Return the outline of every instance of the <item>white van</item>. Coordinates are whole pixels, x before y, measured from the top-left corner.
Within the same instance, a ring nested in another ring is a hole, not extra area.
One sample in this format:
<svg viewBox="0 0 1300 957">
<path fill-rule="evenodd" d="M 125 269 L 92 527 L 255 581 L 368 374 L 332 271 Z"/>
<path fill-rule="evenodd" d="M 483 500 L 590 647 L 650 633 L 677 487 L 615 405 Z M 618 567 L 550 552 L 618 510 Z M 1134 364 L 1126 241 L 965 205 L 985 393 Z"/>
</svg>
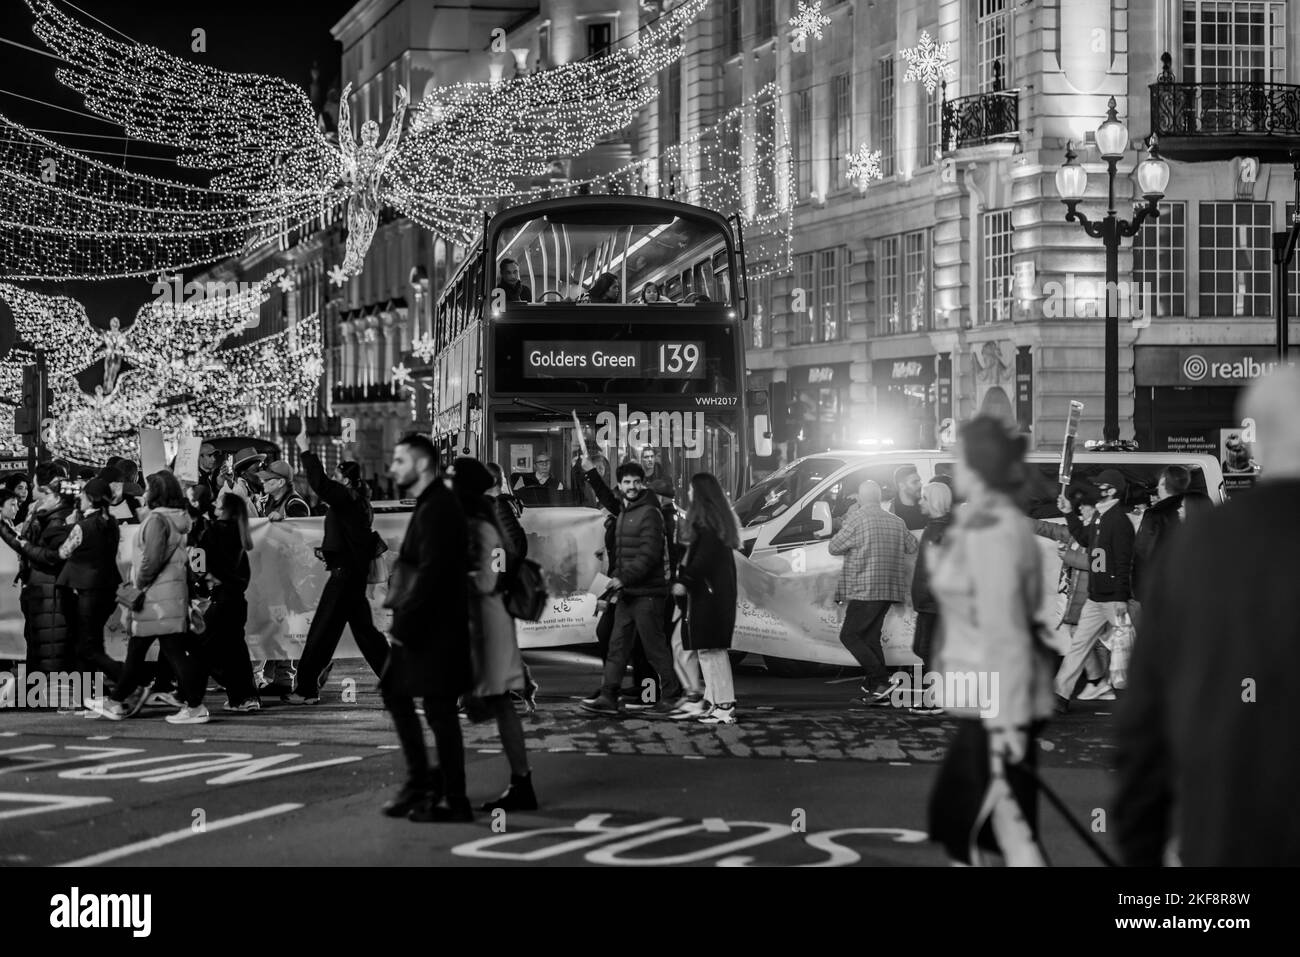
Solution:
<svg viewBox="0 0 1300 957">
<path fill-rule="evenodd" d="M 742 552 L 752 560 L 772 568 L 781 568 L 781 558 L 797 551 L 800 569 L 812 574 L 840 567 L 841 559 L 828 555 L 827 542 L 852 504 L 861 483 L 869 478 L 881 486 L 887 504 L 895 497 L 895 471 L 907 465 L 916 468 L 923 482 L 955 472 L 955 450 L 833 451 L 811 455 L 794 461 L 755 485 L 734 503 L 741 525 Z M 1207 494 L 1216 505 L 1225 501 L 1225 488 L 1220 462 L 1205 454 L 1077 451 L 1074 457 L 1072 478 L 1086 480 L 1109 468 L 1118 469 L 1127 481 L 1125 504 L 1136 527 L 1164 468 L 1175 463 L 1189 469 L 1192 478 L 1190 490 Z M 1057 508 L 1059 453 L 1039 452 L 1027 454 L 1031 477 L 1020 501 L 1030 518 L 1064 521 Z M 888 664 L 913 664 L 916 660 L 909 650 L 914 615 L 908 602 L 889 615 L 882 638 Z M 1054 543 L 1042 538 L 1046 584 L 1050 584 L 1048 598 L 1055 602 L 1059 560 Z M 822 643 L 802 661 L 855 664 L 845 649 L 842 659 Z M 770 671 L 794 675 L 808 670 L 765 654 Z"/>
</svg>

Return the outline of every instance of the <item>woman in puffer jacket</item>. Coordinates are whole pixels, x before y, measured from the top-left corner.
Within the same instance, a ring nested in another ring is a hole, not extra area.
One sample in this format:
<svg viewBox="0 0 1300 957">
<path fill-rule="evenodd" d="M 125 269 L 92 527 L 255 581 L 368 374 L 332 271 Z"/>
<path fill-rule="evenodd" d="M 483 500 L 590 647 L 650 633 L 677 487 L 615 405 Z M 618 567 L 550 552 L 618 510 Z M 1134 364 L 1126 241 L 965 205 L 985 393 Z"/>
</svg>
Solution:
<svg viewBox="0 0 1300 957">
<path fill-rule="evenodd" d="M 73 643 L 61 608 L 55 583 L 64 561 L 59 555 L 59 548 L 73 527 L 68 521 L 74 513 L 75 503 L 71 488 L 64 494 L 62 485 L 67 479 L 59 466 L 43 465 L 37 469 L 34 508 L 28 520 L 18 532 L 0 524 L 0 536 L 20 557 L 19 579 L 22 583 L 21 604 L 24 616 L 24 634 L 26 642 L 26 666 L 30 672 L 66 672 L 73 669 Z"/>
<path fill-rule="evenodd" d="M 165 719 L 172 724 L 197 724 L 209 721 L 209 713 L 203 703 L 207 674 L 201 662 L 199 643 L 189 634 L 188 535 L 192 524 L 186 500 L 174 475 L 164 470 L 148 476 L 145 500 L 147 511 L 136 532 L 130 582 L 144 592 L 142 607 L 124 612 L 130 636 L 126 660 L 120 679 L 110 697 L 86 699 L 87 708 L 114 721 L 128 716 L 127 698 L 144 682 L 146 653 L 156 639 L 179 679 L 183 708 Z"/>
</svg>

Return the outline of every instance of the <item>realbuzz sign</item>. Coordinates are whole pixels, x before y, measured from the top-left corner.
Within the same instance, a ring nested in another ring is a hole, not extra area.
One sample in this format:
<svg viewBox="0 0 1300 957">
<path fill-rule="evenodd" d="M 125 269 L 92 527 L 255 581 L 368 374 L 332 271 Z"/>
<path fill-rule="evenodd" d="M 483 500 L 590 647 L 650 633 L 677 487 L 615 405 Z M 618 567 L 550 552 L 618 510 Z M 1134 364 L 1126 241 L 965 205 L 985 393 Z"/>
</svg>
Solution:
<svg viewBox="0 0 1300 957">
<path fill-rule="evenodd" d="M 704 412 L 629 412 L 627 404 L 620 404 L 618 412 L 602 411 L 596 417 L 597 426 L 595 440 L 601 448 L 626 448 L 630 444 L 637 447 L 650 446 L 657 448 L 682 448 L 686 458 L 694 459 L 703 456 L 704 426 Z"/>
</svg>

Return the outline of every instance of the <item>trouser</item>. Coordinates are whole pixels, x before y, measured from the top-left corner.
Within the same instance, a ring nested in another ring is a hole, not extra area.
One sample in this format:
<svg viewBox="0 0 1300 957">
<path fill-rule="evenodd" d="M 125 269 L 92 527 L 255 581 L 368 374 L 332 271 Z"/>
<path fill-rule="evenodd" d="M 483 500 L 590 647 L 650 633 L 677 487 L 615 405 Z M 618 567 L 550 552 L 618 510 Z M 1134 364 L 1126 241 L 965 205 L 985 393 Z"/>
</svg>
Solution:
<svg viewBox="0 0 1300 957">
<path fill-rule="evenodd" d="M 671 644 L 675 674 L 683 686 L 685 693 L 692 695 L 704 695 L 705 687 L 700 660 L 696 651 L 685 649 L 681 635 L 681 628 L 679 627 L 672 633 Z"/>
<path fill-rule="evenodd" d="M 936 612 L 917 612 L 912 649 L 913 653 L 921 659 L 923 675 L 931 671 L 934 657 L 934 643 L 939 617 Z"/>
<path fill-rule="evenodd" d="M 617 604 L 607 603 L 598 621 L 596 628 L 597 641 L 603 663 L 608 660 L 608 653 Z M 634 685 L 639 691 L 645 688 L 645 680 L 654 678 L 655 673 L 646 656 L 642 642 L 636 639 L 633 647 L 632 658 Z"/>
<path fill-rule="evenodd" d="M 1141 610 L 1141 603 L 1135 599 L 1130 599 L 1127 603 L 1127 609 L 1132 626 L 1135 641 L 1140 622 Z"/>
<path fill-rule="evenodd" d="M 101 672 L 115 685 L 120 681 L 124 666 L 107 654 L 104 642 L 104 630 L 116 604 L 115 589 L 100 589 L 78 590 L 64 587 L 59 589 L 65 618 L 74 641 L 74 660 L 79 671 Z"/>
<path fill-rule="evenodd" d="M 255 682 L 260 679 L 268 684 L 278 684 L 285 685 L 291 688 L 295 686 L 297 671 L 296 663 L 292 660 L 286 659 L 258 659 L 251 662 L 251 666 Z"/>
<path fill-rule="evenodd" d="M 455 698 L 424 697 L 423 701 L 426 720 L 433 734 L 437 750 L 443 795 L 453 799 L 464 799 L 466 794 L 466 781 L 464 747 Z M 429 776 L 430 767 L 423 734 L 415 708 L 414 699 L 410 696 L 385 690 L 383 694 L 385 705 L 391 715 L 407 765 L 411 785 L 422 786 Z"/>
<path fill-rule="evenodd" d="M 246 597 L 240 595 L 214 599 L 205 613 L 206 630 L 203 639 L 204 658 L 208 668 L 224 689 L 230 704 L 238 704 L 257 697 L 251 658 L 245 637 L 248 608 Z"/>
<path fill-rule="evenodd" d="M 884 619 L 892 603 L 888 601 L 849 600 L 839 640 L 864 669 L 864 685 L 873 692 L 888 686 L 889 676 L 881 643 L 881 635 Z"/>
<path fill-rule="evenodd" d="M 706 699 L 713 704 L 725 705 L 734 704 L 736 699 L 728 649 L 701 649 L 697 654 L 703 677 Z"/>
<path fill-rule="evenodd" d="M 381 675 L 388 653 L 387 641 L 374 625 L 366 592 L 367 567 L 363 566 L 357 569 L 342 567 L 333 569 L 322 593 L 299 661 L 296 690 L 301 695 L 312 697 L 318 694 L 321 673 L 330 662 L 337 647 L 345 624 L 349 626 L 359 650 L 376 675 Z"/>
<path fill-rule="evenodd" d="M 492 714 L 496 722 L 499 736 L 513 775 L 522 777 L 530 773 L 524 730 L 518 714 L 509 695 L 496 695 L 482 699 L 483 703 Z"/>
<path fill-rule="evenodd" d="M 660 701 L 679 697 L 683 689 L 676 675 L 673 659 L 663 630 L 665 598 L 658 596 L 623 596 L 615 605 L 614 619 L 608 655 L 605 665 L 603 691 L 613 698 L 618 694 L 635 638 L 638 634 L 649 662 L 659 678 Z"/>
<path fill-rule="evenodd" d="M 1084 605 L 1080 615 L 1080 620 L 1071 638 L 1070 644 L 1058 671 L 1055 683 L 1056 694 L 1067 700 L 1071 697 L 1076 684 L 1100 638 L 1108 628 L 1117 624 L 1118 616 L 1126 611 L 1126 603 L 1121 601 L 1111 602 L 1097 602 L 1090 599 Z"/>
<path fill-rule="evenodd" d="M 172 634 L 159 636 L 131 636 L 128 641 L 126 660 L 111 697 L 115 702 L 124 702 L 133 691 L 145 684 L 149 670 L 146 660 L 147 652 L 156 639 L 160 645 L 161 655 L 167 658 L 179 679 L 179 693 L 186 705 L 193 708 L 203 703 L 207 674 L 200 655 L 196 636 L 185 634 Z"/>
</svg>

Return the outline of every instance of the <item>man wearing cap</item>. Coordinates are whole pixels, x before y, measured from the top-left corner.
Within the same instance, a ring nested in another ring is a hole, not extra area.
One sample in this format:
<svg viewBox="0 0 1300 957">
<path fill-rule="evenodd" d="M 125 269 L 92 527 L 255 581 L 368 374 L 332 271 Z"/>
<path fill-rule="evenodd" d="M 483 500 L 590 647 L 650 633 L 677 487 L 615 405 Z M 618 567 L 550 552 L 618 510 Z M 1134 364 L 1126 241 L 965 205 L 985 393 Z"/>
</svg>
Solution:
<svg viewBox="0 0 1300 957">
<path fill-rule="evenodd" d="M 205 485 L 209 488 L 215 502 L 219 489 L 219 485 L 216 470 L 216 448 L 205 441 L 200 448 L 198 464 L 198 480 L 196 484 Z"/>
<path fill-rule="evenodd" d="M 297 492 L 293 484 L 293 470 L 286 461 L 276 461 L 257 473 L 257 477 L 261 481 L 266 493 L 262 509 L 262 515 L 272 521 L 278 521 L 288 518 L 303 518 L 310 517 L 311 513 L 309 505 Z"/>
<path fill-rule="evenodd" d="M 215 505 L 219 512 L 221 505 L 221 500 L 227 494 L 235 494 L 244 499 L 248 507 L 250 517 L 261 517 L 262 513 L 258 505 L 256 490 L 254 486 L 256 480 L 256 469 L 264 463 L 267 456 L 259 453 L 252 447 L 247 447 L 240 450 L 228 461 L 229 469 L 220 476 L 218 492 Z"/>
<path fill-rule="evenodd" d="M 1065 713 L 1079 677 L 1102 634 L 1127 620 L 1127 604 L 1132 595 L 1130 582 L 1135 533 L 1128 516 L 1121 503 L 1127 483 L 1119 470 L 1105 469 L 1094 480 L 1099 496 L 1093 517 L 1086 526 L 1080 520 L 1071 502 L 1064 496 L 1058 497 L 1058 508 L 1065 516 L 1072 535 L 1087 550 L 1089 563 L 1088 599 L 1083 606 L 1078 624 L 1056 678 L 1057 713 Z"/>
</svg>

